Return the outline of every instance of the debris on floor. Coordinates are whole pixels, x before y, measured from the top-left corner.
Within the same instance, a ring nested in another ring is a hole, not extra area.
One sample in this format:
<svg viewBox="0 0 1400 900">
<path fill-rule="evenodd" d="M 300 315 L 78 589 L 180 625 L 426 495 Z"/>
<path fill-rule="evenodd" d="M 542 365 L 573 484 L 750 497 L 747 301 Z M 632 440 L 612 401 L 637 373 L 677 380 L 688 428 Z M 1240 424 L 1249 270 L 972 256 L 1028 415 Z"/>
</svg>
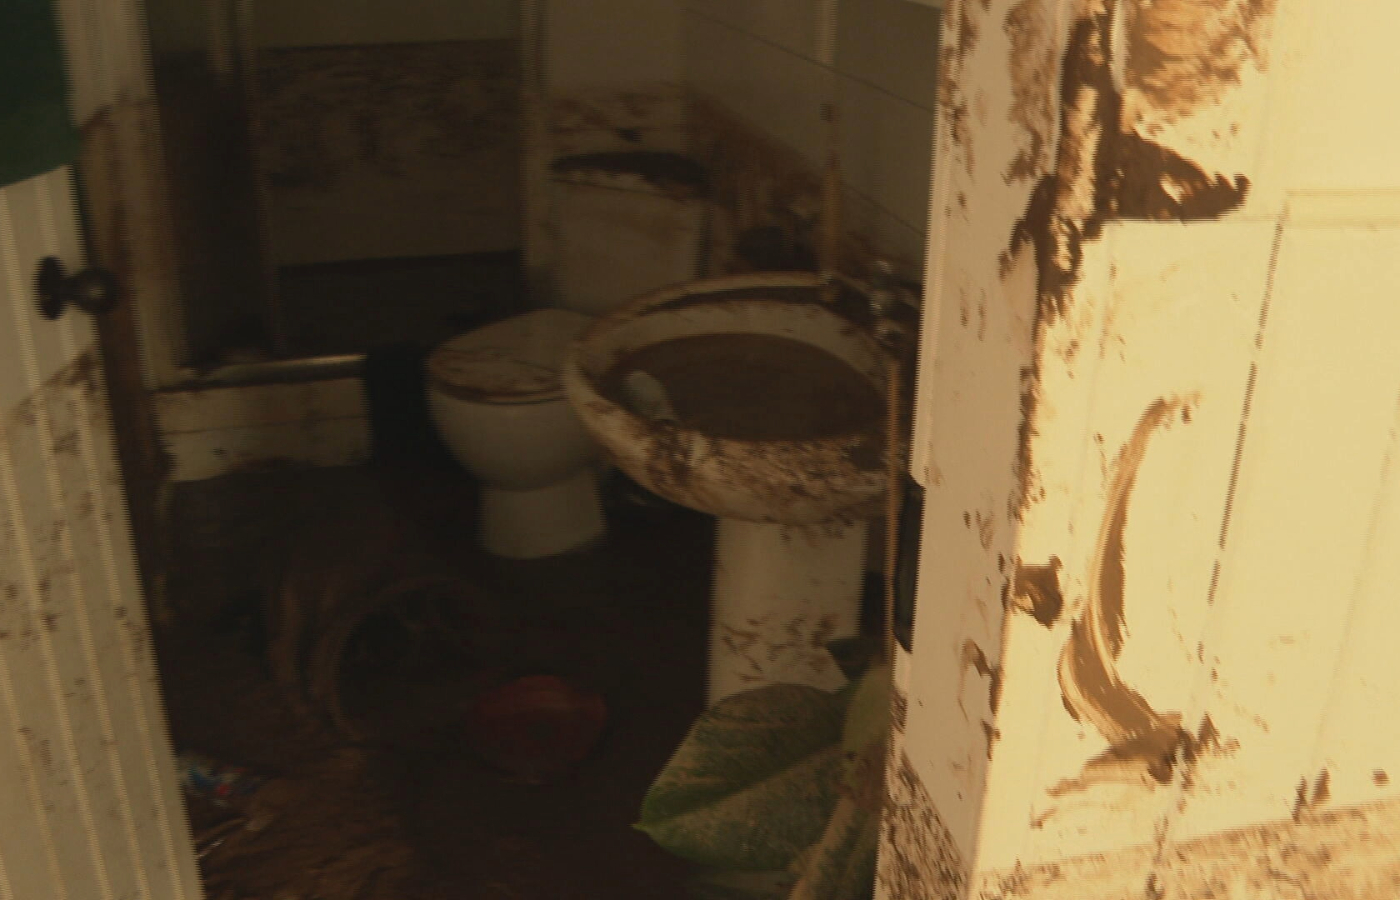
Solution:
<svg viewBox="0 0 1400 900">
<path fill-rule="evenodd" d="M 188 794 L 202 798 L 222 807 L 241 806 L 265 783 L 264 778 L 244 767 L 228 765 L 196 752 L 186 751 L 177 756 L 177 768 L 183 789 Z"/>
<path fill-rule="evenodd" d="M 470 652 L 470 637 L 481 628 L 471 617 L 486 607 L 482 590 L 431 554 L 415 528 L 390 508 L 379 508 L 367 519 L 351 516 L 318 522 L 294 541 L 264 613 L 269 667 L 294 708 L 325 719 L 350 743 L 369 738 L 347 703 L 345 689 L 350 667 L 381 673 L 401 661 L 439 656 L 460 657 Z"/>
<path fill-rule="evenodd" d="M 157 638 L 173 741 L 183 750 L 189 815 L 210 900 L 594 900 L 681 896 L 689 868 L 631 827 L 649 784 L 703 706 L 711 524 L 702 517 L 669 507 L 637 508 L 615 518 L 605 544 L 589 551 L 525 563 L 487 557 L 474 542 L 472 486 L 455 472 L 401 466 L 391 471 L 373 467 L 235 476 L 197 486 L 210 510 L 223 503 L 248 513 L 237 531 L 214 529 L 225 542 L 213 566 L 209 552 L 176 554 L 190 569 L 176 574 L 182 616 Z M 263 588 L 233 592 L 217 580 L 231 574 Z M 249 609 L 260 627 L 253 641 L 243 623 Z"/>
<path fill-rule="evenodd" d="M 561 679 L 550 676 L 527 676 L 486 692 L 472 706 L 467 723 L 467 734 L 474 749 L 487 763 L 527 784 L 544 784 L 564 776 L 583 761 L 599 739 L 606 720 L 606 705 L 598 694 L 578 688 Z"/>
<path fill-rule="evenodd" d="M 386 900 L 416 896 L 423 883 L 412 847 L 385 796 L 371 796 L 375 787 L 366 777 L 367 760 L 356 750 L 341 750 L 311 772 L 266 780 L 258 789 L 233 806 L 211 806 L 207 797 L 187 794 L 195 843 L 206 893 L 213 900 L 317 900 Z"/>
</svg>

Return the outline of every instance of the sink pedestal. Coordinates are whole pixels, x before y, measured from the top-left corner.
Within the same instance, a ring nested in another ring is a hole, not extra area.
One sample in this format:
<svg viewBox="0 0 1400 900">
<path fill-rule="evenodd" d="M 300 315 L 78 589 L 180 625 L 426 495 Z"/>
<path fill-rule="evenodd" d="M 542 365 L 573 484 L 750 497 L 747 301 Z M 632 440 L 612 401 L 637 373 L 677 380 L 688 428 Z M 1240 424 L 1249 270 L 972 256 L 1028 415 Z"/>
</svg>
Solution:
<svg viewBox="0 0 1400 900">
<path fill-rule="evenodd" d="M 711 704 L 735 693 L 774 683 L 795 683 L 829 690 L 841 687 L 846 680 L 825 646 L 832 640 L 857 635 L 870 519 L 843 525 L 853 515 L 875 517 L 887 483 L 887 454 L 903 452 L 887 445 L 884 423 L 878 417 L 832 430 L 793 428 L 786 438 L 757 439 L 731 436 L 684 421 L 658 420 L 634 411 L 609 388 L 615 367 L 635 353 L 676 338 L 749 335 L 796 341 L 834 357 L 883 394 L 889 374 L 888 355 L 870 331 L 822 300 L 824 281 L 814 272 L 740 274 L 676 285 L 634 299 L 593 324 L 570 348 L 561 375 L 574 410 L 614 464 L 644 487 L 671 502 L 718 517 L 717 556 L 713 582 L 707 699 Z M 705 377 L 707 368 L 733 364 L 722 355 L 690 359 L 691 376 Z"/>
<path fill-rule="evenodd" d="M 829 641 L 858 633 L 869 523 L 792 526 L 719 518 L 712 592 L 707 703 L 712 704 L 729 695 L 773 683 L 797 683 L 833 691 L 847 682 L 825 647 Z"/>
</svg>

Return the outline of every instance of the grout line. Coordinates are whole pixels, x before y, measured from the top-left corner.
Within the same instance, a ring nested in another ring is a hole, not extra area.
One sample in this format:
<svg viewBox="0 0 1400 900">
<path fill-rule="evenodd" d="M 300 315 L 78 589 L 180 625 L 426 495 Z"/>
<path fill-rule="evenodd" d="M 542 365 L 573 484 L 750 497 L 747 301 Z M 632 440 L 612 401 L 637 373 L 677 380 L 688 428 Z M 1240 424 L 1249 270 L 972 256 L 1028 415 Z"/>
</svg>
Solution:
<svg viewBox="0 0 1400 900">
<path fill-rule="evenodd" d="M 920 239 L 921 245 L 926 243 L 928 235 L 923 226 L 917 226 L 905 220 L 899 214 L 883 205 L 860 188 L 847 181 L 843 181 L 843 190 L 877 210 L 882 214 Z M 736 110 L 724 103 L 715 95 L 700 91 L 708 101 L 721 106 L 726 114 L 741 121 L 744 125 L 761 133 L 765 139 L 775 142 L 785 150 L 800 156 L 805 162 L 812 163 L 804 152 L 796 149 L 788 142 L 757 125 L 749 116 Z M 814 172 L 819 171 L 818 164 L 814 164 Z M 930 192 L 932 187 L 930 179 Z"/>
<path fill-rule="evenodd" d="M 716 16 L 693 9 L 687 9 L 687 14 L 723 27 L 766 46 L 824 69 L 828 68 L 841 78 L 864 86 L 913 108 L 932 114 L 936 111 L 933 105 L 926 106 L 919 102 L 895 93 L 887 88 L 858 75 L 842 70 L 839 65 L 828 67 L 815 57 L 793 49 L 762 35 L 747 30 L 740 26 Z M 929 85 L 931 90 L 935 86 Z"/>
</svg>

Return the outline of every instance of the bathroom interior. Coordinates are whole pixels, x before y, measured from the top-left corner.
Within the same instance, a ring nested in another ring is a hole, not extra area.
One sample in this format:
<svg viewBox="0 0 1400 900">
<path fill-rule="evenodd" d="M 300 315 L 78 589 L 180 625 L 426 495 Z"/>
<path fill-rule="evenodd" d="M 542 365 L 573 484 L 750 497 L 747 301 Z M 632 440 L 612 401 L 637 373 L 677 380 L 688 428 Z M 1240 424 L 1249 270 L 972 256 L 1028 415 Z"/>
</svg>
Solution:
<svg viewBox="0 0 1400 900">
<path fill-rule="evenodd" d="M 179 268 L 178 361 L 188 377 L 156 394 L 173 486 L 167 501 L 166 577 L 151 601 L 172 737 L 187 773 L 189 814 L 210 898 L 576 898 L 682 896 L 694 870 L 633 827 L 647 789 L 706 706 L 756 685 L 794 682 L 835 691 L 847 681 L 828 644 L 884 632 L 900 534 L 886 488 L 902 481 L 927 231 L 941 4 L 930 0 L 291 0 L 147 0 L 146 12 Z M 549 740 L 533 739 L 520 714 L 557 712 Z M 210 781 L 259 785 L 238 803 L 205 789 Z"/>
</svg>

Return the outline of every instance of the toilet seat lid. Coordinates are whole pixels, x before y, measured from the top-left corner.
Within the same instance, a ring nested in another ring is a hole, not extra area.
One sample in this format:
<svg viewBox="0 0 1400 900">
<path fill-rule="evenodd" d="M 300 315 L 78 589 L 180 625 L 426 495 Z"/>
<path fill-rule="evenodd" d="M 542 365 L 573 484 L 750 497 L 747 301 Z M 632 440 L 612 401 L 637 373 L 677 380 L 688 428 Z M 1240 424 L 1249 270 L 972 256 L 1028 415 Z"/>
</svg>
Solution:
<svg viewBox="0 0 1400 900">
<path fill-rule="evenodd" d="M 563 394 L 560 371 L 569 343 L 593 320 L 587 315 L 564 309 L 542 309 L 511 317 L 449 340 L 430 353 L 427 362 L 428 375 L 438 388 L 465 399 L 491 403 L 534 403 L 561 398 Z"/>
</svg>

